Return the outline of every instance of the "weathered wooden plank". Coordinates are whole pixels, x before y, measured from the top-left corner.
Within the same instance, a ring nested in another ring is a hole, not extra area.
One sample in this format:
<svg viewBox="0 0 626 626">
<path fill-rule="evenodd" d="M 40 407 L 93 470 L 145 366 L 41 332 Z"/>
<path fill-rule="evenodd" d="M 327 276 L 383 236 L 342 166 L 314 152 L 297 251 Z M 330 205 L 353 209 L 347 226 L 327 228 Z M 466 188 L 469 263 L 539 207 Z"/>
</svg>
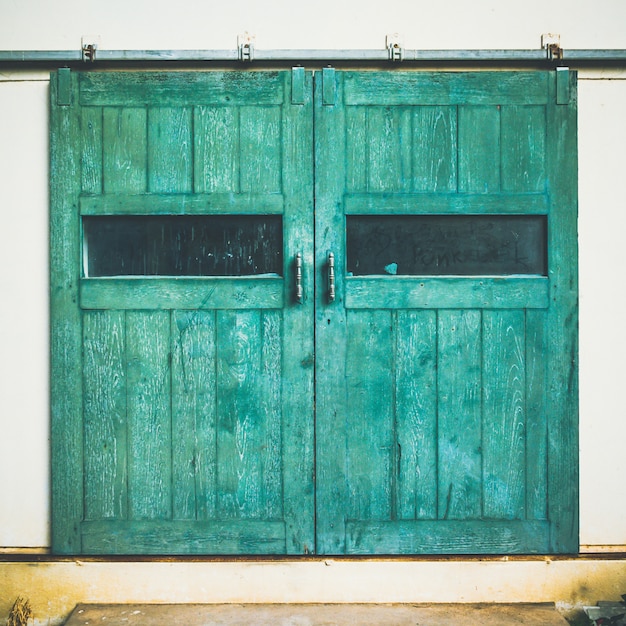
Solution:
<svg viewBox="0 0 626 626">
<path fill-rule="evenodd" d="M 77 106 L 57 106 L 57 82 L 53 73 L 50 83 L 50 163 L 51 179 L 50 202 L 50 330 L 51 353 L 50 373 L 51 413 L 51 462 L 52 470 L 51 503 L 52 510 L 51 531 L 52 551 L 57 554 L 77 554 L 81 549 L 79 522 L 83 517 L 84 493 L 82 390 L 82 348 L 81 313 L 77 307 L 80 249 L 78 237 L 79 229 L 79 217 L 75 209 L 76 198 L 80 191 L 80 146 L 79 115 Z M 71 73 L 70 100 L 76 103 L 78 98 L 76 77 Z"/>
<path fill-rule="evenodd" d="M 81 162 L 81 191 L 84 193 L 101 194 L 103 185 L 103 149 L 102 145 L 103 139 L 103 114 L 101 108 L 82 108 L 80 113 L 82 157 Z"/>
<path fill-rule="evenodd" d="M 264 508 L 262 484 L 263 478 L 262 472 L 263 454 L 262 449 L 265 426 L 260 405 L 263 399 L 259 383 L 261 377 L 261 314 L 257 311 L 220 311 L 217 315 L 217 445 L 217 452 L 219 467 L 217 483 L 217 504 L 219 517 L 223 519 L 261 519 Z"/>
<path fill-rule="evenodd" d="M 214 517 L 216 510 L 216 486 L 217 474 L 216 443 L 216 379 L 215 312 L 197 311 L 173 311 L 171 327 L 172 379 L 172 441 L 173 519 L 195 519 L 206 520 Z"/>
<path fill-rule="evenodd" d="M 545 194 L 533 193 L 504 194 L 498 193 L 481 194 L 473 193 L 424 193 L 393 193 L 347 194 L 345 198 L 345 214 L 428 214 L 432 213 L 443 214 L 525 214 L 548 214 L 548 199 Z"/>
<path fill-rule="evenodd" d="M 411 125 L 410 110 L 396 107 L 367 107 L 367 134 L 368 152 L 367 156 L 368 190 L 374 192 L 388 191 L 393 192 L 401 192 L 409 189 L 411 178 Z"/>
<path fill-rule="evenodd" d="M 273 310 L 261 312 L 260 328 L 261 338 L 260 378 L 257 382 L 259 389 L 257 393 L 260 414 L 259 451 L 261 458 L 261 514 L 264 519 L 283 519 L 282 499 L 283 495 L 283 467 L 282 454 L 283 450 L 282 431 L 282 377 L 281 366 L 283 347 L 287 340 L 284 336 L 281 312 Z M 289 476 L 285 476 L 286 481 L 293 478 Z"/>
<path fill-rule="evenodd" d="M 128 431 L 129 479 L 129 517 L 134 520 L 149 519 L 169 519 L 172 513 L 171 452 L 172 441 L 171 418 L 171 388 L 170 317 L 169 312 L 145 312 L 129 311 L 126 315 L 126 331 Z M 163 536 L 162 543 L 167 545 L 168 538 Z"/>
<path fill-rule="evenodd" d="M 283 512 L 286 529 L 286 553 L 291 554 L 315 553 L 314 426 L 314 384 L 315 362 L 314 331 L 314 280 L 313 145 L 312 72 L 306 71 L 304 75 L 304 102 L 295 106 L 287 100 L 282 117 L 283 148 L 282 161 L 283 189 L 285 197 L 285 212 L 283 218 L 283 239 L 285 266 L 293 271 L 286 271 L 284 285 L 284 307 L 282 311 L 282 358 L 280 366 L 282 374 L 282 432 Z M 295 303 L 295 258 L 298 253 L 302 255 L 302 302 Z"/>
<path fill-rule="evenodd" d="M 416 521 L 366 522 L 350 521 L 346 524 L 347 544 L 347 554 L 444 554 L 492 554 L 496 553 L 517 554 L 544 553 L 547 549 L 548 524 L 544 522 L 530 521 L 510 521 L 452 520 L 440 521 Z"/>
<path fill-rule="evenodd" d="M 83 316 L 83 362 L 85 473 L 85 519 L 126 518 L 128 511 L 127 469 L 126 364 L 125 315 L 123 311 L 103 311 L 99 312 L 86 312 Z"/>
<path fill-rule="evenodd" d="M 368 191 L 367 181 L 369 176 L 368 169 L 369 162 L 368 151 L 368 136 L 367 107 L 346 107 L 345 112 L 346 134 L 346 191 L 351 192 L 364 192 Z"/>
<path fill-rule="evenodd" d="M 397 446 L 398 475 L 396 481 L 397 519 L 437 519 L 437 383 L 436 379 L 437 359 L 436 311 L 411 311 L 396 312 L 395 381 L 395 415 Z"/>
<path fill-rule="evenodd" d="M 483 398 L 483 515 L 490 519 L 524 519 L 526 512 L 526 478 L 525 474 L 526 458 L 526 359 L 525 316 L 524 311 L 483 311 L 483 367 L 482 376 Z"/>
<path fill-rule="evenodd" d="M 84 309 L 100 309 L 121 308 L 129 310 L 164 309 L 218 309 L 233 308 L 248 309 L 279 308 L 283 306 L 284 292 L 283 279 L 279 277 L 254 276 L 238 278 L 222 277 L 200 278 L 131 277 L 125 278 L 99 278 L 81 279 L 80 284 L 80 306 Z"/>
<path fill-rule="evenodd" d="M 194 184 L 196 193 L 236 193 L 240 191 L 239 186 L 239 109 L 235 107 L 215 107 L 201 106 L 194 109 Z"/>
<path fill-rule="evenodd" d="M 175 193 L 188 192 L 192 190 L 193 154 L 192 129 L 192 112 L 190 107 L 170 108 L 158 106 L 148 109 L 147 128 L 148 138 L 148 190 L 152 192 Z"/>
<path fill-rule="evenodd" d="M 147 187 L 147 113 L 145 108 L 112 108 L 106 107 L 103 112 L 103 175 L 104 179 L 103 188 L 105 193 L 117 192 L 136 193 L 145 192 Z"/>
<path fill-rule="evenodd" d="M 242 192 L 256 192 L 277 193 L 281 191 L 281 156 L 282 152 L 281 143 L 281 112 L 279 107 L 241 107 L 240 114 L 239 158 L 240 162 L 240 188 Z"/>
<path fill-rule="evenodd" d="M 283 72 L 226 72 L 87 72 L 80 74 L 80 103 L 84 106 L 94 105 L 111 106 L 140 106 L 158 104 L 163 106 L 218 105 L 234 106 L 253 102 L 259 105 L 278 104 L 283 101 Z"/>
<path fill-rule="evenodd" d="M 467 520 L 480 518 L 482 501 L 482 457 L 481 452 L 482 438 L 481 415 L 481 312 L 473 310 L 447 310 L 438 312 L 438 519 Z"/>
<path fill-rule="evenodd" d="M 395 512 L 395 503 L 392 498 L 396 454 L 394 437 L 393 400 L 393 368 L 394 344 L 390 311 L 349 311 L 347 317 L 347 341 L 345 371 L 347 390 L 347 464 L 348 502 L 347 517 L 353 519 L 391 519 Z"/>
<path fill-rule="evenodd" d="M 528 104 L 545 104 L 548 98 L 547 83 L 547 73 L 536 72 L 379 72 L 344 72 L 345 92 L 345 104 L 350 105 L 482 105 L 511 103 Z"/>
<path fill-rule="evenodd" d="M 578 322 L 577 161 L 577 97 L 576 72 L 570 72 L 570 96 L 569 105 L 548 106 L 548 134 L 546 144 L 547 154 L 546 158 L 551 194 L 551 226 L 549 230 L 548 247 L 551 252 L 548 274 L 551 278 L 551 306 L 547 314 L 547 353 L 550 365 L 548 384 L 547 413 L 549 417 L 548 436 L 548 509 L 552 526 L 552 550 L 556 552 L 576 552 L 578 548 L 579 516 L 578 509 Z M 556 76 L 550 76 L 551 102 L 556 102 Z"/>
<path fill-rule="evenodd" d="M 318 554 L 342 554 L 345 550 L 345 519 L 347 507 L 346 454 L 347 420 L 345 364 L 346 360 L 346 312 L 343 306 L 345 263 L 343 251 L 345 247 L 345 217 L 337 209 L 341 204 L 345 190 L 346 172 L 346 157 L 345 142 L 336 140 L 345 136 L 345 106 L 323 106 L 321 79 L 316 74 L 315 89 L 315 251 L 316 282 L 315 289 L 316 393 L 315 397 L 316 417 L 316 542 Z M 330 302 L 328 296 L 328 252 L 335 253 L 336 301 Z M 343 102 L 343 72 L 337 75 L 337 102 Z"/>
<path fill-rule="evenodd" d="M 547 182 L 545 165 L 546 115 L 545 106 L 503 106 L 501 110 L 502 138 L 502 190 L 506 192 L 545 192 Z"/>
<path fill-rule="evenodd" d="M 406 308 L 436 309 L 443 308 L 486 308 L 499 309 L 520 308 L 543 309 L 549 306 L 549 279 L 535 276 L 521 277 L 419 277 L 378 276 L 374 277 L 346 277 L 345 307 L 349 309 Z"/>
<path fill-rule="evenodd" d="M 246 554 L 280 554 L 285 552 L 285 527 L 282 521 L 233 520 L 221 521 L 189 521 L 179 520 L 157 521 L 148 520 L 118 521 L 87 521 L 80 526 L 84 554 L 225 554 L 237 555 Z"/>
<path fill-rule="evenodd" d="M 527 415 L 526 432 L 526 510 L 528 519 L 547 520 L 547 476 L 548 462 L 547 453 L 548 419 L 546 406 L 547 388 L 550 366 L 547 360 L 546 323 L 546 311 L 528 311 L 526 313 L 526 410 Z"/>
<path fill-rule="evenodd" d="M 283 212 L 285 199 L 281 193 L 246 193 L 166 194 L 115 194 L 89 195 L 80 197 L 80 212 L 84 215 L 125 214 L 133 215 L 188 214 L 218 214 L 222 213 L 247 215 L 254 214 L 277 214 Z"/>
<path fill-rule="evenodd" d="M 458 110 L 458 188 L 460 192 L 489 193 L 498 192 L 500 187 L 500 106 L 460 106 Z"/>
<path fill-rule="evenodd" d="M 421 106 L 413 108 L 413 128 L 412 147 L 413 157 L 411 190 L 415 192 L 454 192 L 457 188 L 457 111 L 456 107 L 443 107 Z"/>
</svg>

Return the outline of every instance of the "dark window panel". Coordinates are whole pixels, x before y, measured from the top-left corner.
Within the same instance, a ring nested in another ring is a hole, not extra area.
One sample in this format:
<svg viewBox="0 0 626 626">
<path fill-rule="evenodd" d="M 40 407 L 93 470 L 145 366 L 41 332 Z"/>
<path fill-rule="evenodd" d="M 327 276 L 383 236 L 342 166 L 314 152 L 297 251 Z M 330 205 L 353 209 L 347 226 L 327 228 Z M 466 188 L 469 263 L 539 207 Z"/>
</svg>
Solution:
<svg viewBox="0 0 626 626">
<path fill-rule="evenodd" d="M 510 275 L 514 274 L 547 275 L 547 224 L 546 215 L 394 215 L 377 216 L 349 215 L 347 219 L 347 272 L 354 275 Z"/>
<path fill-rule="evenodd" d="M 154 276 L 245 276 L 265 274 L 282 274 L 282 217 L 275 215 L 252 216 L 214 215 L 196 216 L 89 216 L 83 218 L 85 255 L 85 272 L 88 277 L 133 275 Z"/>
</svg>

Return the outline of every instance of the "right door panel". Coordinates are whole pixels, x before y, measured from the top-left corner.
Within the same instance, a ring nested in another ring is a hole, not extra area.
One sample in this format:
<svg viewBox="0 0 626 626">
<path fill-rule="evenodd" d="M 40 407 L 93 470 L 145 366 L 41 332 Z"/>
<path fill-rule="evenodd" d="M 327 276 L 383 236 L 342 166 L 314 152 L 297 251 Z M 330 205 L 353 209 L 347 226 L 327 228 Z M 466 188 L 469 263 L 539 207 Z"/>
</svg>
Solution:
<svg viewBox="0 0 626 626">
<path fill-rule="evenodd" d="M 376 73 L 328 71 L 316 76 L 316 305 L 317 551 L 326 554 L 477 553 L 543 553 L 577 551 L 577 260 L 576 233 L 576 82 L 571 72 Z M 334 286 L 328 284 L 333 261 Z"/>
</svg>

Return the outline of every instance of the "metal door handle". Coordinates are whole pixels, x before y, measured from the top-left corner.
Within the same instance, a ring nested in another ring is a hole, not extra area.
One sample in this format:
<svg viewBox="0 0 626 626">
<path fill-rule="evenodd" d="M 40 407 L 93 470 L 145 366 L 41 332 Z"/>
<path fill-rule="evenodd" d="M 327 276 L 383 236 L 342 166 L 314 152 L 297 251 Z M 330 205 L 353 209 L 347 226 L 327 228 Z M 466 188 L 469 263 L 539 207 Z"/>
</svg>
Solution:
<svg viewBox="0 0 626 626">
<path fill-rule="evenodd" d="M 336 296 L 335 289 L 335 260 L 333 252 L 328 252 L 328 298 L 329 302 L 334 302 Z"/>
<path fill-rule="evenodd" d="M 303 262 L 301 253 L 297 253 L 295 259 L 295 287 L 296 285 L 295 296 L 296 302 L 300 304 L 303 303 L 303 293 L 302 276 L 302 272 Z"/>
</svg>

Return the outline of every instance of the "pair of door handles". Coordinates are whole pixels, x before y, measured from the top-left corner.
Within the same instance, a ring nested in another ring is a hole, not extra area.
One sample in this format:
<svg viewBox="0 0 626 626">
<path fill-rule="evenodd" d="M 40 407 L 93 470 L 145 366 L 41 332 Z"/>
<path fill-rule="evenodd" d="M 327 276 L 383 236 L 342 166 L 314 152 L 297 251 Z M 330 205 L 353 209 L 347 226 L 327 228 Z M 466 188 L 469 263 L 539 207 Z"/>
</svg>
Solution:
<svg viewBox="0 0 626 626">
<path fill-rule="evenodd" d="M 326 268 L 327 270 L 327 296 L 329 302 L 333 302 L 336 296 L 335 283 L 335 258 L 333 252 L 328 252 Z M 295 298 L 297 303 L 302 303 L 304 298 L 302 279 L 303 260 L 301 253 L 297 253 L 295 260 L 295 282 L 296 286 L 295 293 Z"/>
</svg>

